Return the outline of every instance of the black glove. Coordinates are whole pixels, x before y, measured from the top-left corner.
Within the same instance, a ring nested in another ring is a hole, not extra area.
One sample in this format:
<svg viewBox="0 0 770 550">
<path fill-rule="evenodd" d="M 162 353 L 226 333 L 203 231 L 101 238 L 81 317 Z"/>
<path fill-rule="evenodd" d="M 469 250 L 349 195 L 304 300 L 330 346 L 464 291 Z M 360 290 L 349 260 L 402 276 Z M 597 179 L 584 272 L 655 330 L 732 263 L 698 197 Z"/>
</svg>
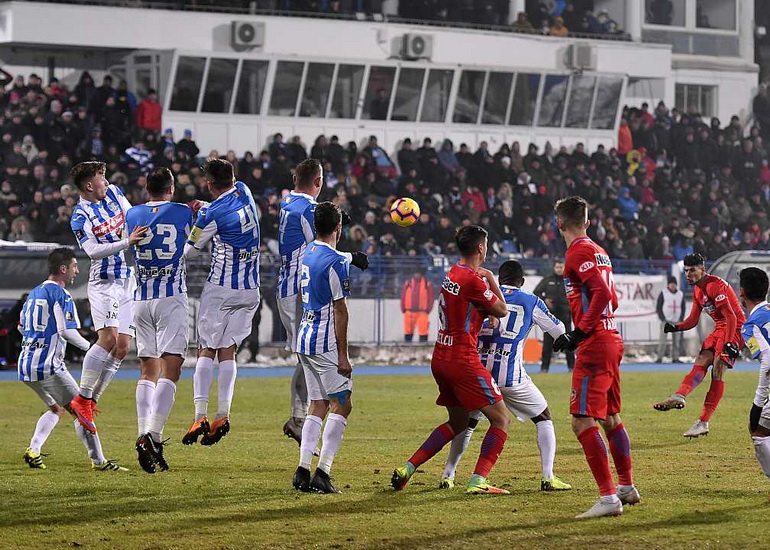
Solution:
<svg viewBox="0 0 770 550">
<path fill-rule="evenodd" d="M 341 224 L 344 226 L 349 225 L 352 223 L 352 219 L 350 215 L 345 211 L 341 209 Z"/>
<path fill-rule="evenodd" d="M 731 359 L 736 359 L 740 352 L 738 345 L 732 342 L 726 342 L 723 347 L 723 355 L 725 355 Z"/>
<path fill-rule="evenodd" d="M 369 262 L 368 257 L 365 253 L 361 252 L 353 252 L 352 257 L 351 264 L 355 266 L 361 270 L 366 270 L 369 266 Z"/>
<path fill-rule="evenodd" d="M 676 325 L 668 322 L 666 322 L 663 329 L 664 333 L 668 334 L 669 333 L 679 332 L 680 330 Z"/>
<path fill-rule="evenodd" d="M 752 407 L 750 413 L 750 423 L 749 425 L 751 433 L 757 430 L 759 426 L 759 422 L 763 408 L 756 405 L 756 404 L 752 403 Z"/>
<path fill-rule="evenodd" d="M 572 331 L 564 333 L 555 340 L 553 344 L 553 351 L 559 352 L 576 349 L 578 343 L 586 338 L 587 336 L 584 332 L 577 328 Z"/>
</svg>

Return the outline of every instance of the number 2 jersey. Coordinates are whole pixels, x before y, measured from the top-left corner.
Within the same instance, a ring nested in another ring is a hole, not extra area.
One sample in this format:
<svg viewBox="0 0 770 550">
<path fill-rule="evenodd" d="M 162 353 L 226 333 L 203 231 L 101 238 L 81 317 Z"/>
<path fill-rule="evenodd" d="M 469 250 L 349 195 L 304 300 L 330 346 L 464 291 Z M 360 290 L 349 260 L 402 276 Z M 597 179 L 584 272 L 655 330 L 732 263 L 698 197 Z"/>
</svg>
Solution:
<svg viewBox="0 0 770 550">
<path fill-rule="evenodd" d="M 224 193 L 200 210 L 190 237 L 188 243 L 198 249 L 202 249 L 208 241 L 213 239 L 211 258 L 211 265 L 208 282 L 233 290 L 248 289 L 255 289 L 259 287 L 260 234 L 256 204 L 249 189 L 243 182 L 237 181 L 232 189 Z"/>
<path fill-rule="evenodd" d="M 136 226 L 148 226 L 149 230 L 145 238 L 135 246 L 135 251 L 137 288 L 134 293 L 134 300 L 149 300 L 169 297 L 186 292 L 184 249 L 192 224 L 192 210 L 184 204 L 162 201 L 151 201 L 131 208 L 126 216 L 127 231 L 130 233 Z"/>
<path fill-rule="evenodd" d="M 588 340 L 613 335 L 619 339 L 614 313 L 619 305 L 613 279 L 612 265 L 609 256 L 605 250 L 587 237 L 581 237 L 573 240 L 566 253 L 564 272 L 563 276 L 572 319 L 576 327 L 588 335 Z"/>
</svg>

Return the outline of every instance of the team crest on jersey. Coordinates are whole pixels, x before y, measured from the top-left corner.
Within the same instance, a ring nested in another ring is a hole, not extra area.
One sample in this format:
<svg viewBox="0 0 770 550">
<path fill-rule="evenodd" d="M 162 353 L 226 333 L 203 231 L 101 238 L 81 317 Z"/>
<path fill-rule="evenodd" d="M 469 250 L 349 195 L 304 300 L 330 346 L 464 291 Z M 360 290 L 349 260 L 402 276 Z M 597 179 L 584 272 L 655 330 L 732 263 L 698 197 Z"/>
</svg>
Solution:
<svg viewBox="0 0 770 550">
<path fill-rule="evenodd" d="M 85 234 L 83 230 L 79 229 L 74 232 L 77 239 L 79 241 L 83 240 L 85 238 Z"/>
<path fill-rule="evenodd" d="M 612 267 L 612 264 L 610 259 L 609 256 L 602 254 L 597 253 L 596 255 L 595 253 L 595 258 L 597 266 L 604 267 Z"/>
<path fill-rule="evenodd" d="M 575 389 L 573 388 L 571 388 L 570 395 L 570 403 L 573 403 L 577 398 L 577 393 Z"/>
<path fill-rule="evenodd" d="M 590 261 L 586 261 L 588 262 L 584 262 L 579 268 L 579 273 L 584 273 L 593 268 L 596 265 L 592 262 Z"/>
<path fill-rule="evenodd" d="M 571 281 L 567 278 L 563 278 L 564 287 L 567 294 L 571 294 L 573 291 L 573 287 Z"/>
<path fill-rule="evenodd" d="M 65 317 L 66 321 L 74 321 L 74 315 L 70 311 L 66 312 Z"/>
</svg>

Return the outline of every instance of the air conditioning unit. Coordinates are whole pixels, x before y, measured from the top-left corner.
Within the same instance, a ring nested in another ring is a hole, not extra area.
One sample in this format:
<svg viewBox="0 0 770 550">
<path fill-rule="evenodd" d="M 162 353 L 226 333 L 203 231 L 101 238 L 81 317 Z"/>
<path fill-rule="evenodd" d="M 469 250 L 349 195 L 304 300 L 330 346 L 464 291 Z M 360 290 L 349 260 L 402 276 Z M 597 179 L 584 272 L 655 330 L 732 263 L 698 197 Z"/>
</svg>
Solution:
<svg viewBox="0 0 770 550">
<path fill-rule="evenodd" d="M 401 52 L 401 56 L 405 59 L 431 59 L 433 52 L 433 37 L 429 35 L 415 34 L 404 34 L 403 39 Z"/>
<path fill-rule="evenodd" d="M 595 47 L 589 44 L 572 44 L 568 49 L 568 58 L 567 63 L 569 68 L 575 70 L 596 70 L 596 51 Z"/>
<path fill-rule="evenodd" d="M 241 21 L 233 21 L 231 29 L 231 42 L 233 47 L 240 50 L 245 49 L 260 47 L 264 45 L 265 33 L 265 23 Z"/>
</svg>

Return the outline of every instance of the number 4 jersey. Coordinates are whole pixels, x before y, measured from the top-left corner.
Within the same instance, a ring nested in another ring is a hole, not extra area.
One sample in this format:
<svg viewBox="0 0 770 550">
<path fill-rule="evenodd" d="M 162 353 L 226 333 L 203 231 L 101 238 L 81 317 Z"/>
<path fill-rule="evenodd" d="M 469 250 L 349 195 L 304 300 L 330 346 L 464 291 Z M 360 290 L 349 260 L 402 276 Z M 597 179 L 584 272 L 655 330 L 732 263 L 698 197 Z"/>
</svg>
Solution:
<svg viewBox="0 0 770 550">
<path fill-rule="evenodd" d="M 145 204 L 133 207 L 127 212 L 126 221 L 129 234 L 136 226 L 149 226 L 147 234 L 135 247 L 134 254 L 137 266 L 136 272 L 137 286 L 134 295 L 134 300 L 149 300 L 168 297 L 186 292 L 184 253 L 184 247 L 192 225 L 192 211 L 187 205 L 165 201 L 152 201 Z"/>
</svg>

